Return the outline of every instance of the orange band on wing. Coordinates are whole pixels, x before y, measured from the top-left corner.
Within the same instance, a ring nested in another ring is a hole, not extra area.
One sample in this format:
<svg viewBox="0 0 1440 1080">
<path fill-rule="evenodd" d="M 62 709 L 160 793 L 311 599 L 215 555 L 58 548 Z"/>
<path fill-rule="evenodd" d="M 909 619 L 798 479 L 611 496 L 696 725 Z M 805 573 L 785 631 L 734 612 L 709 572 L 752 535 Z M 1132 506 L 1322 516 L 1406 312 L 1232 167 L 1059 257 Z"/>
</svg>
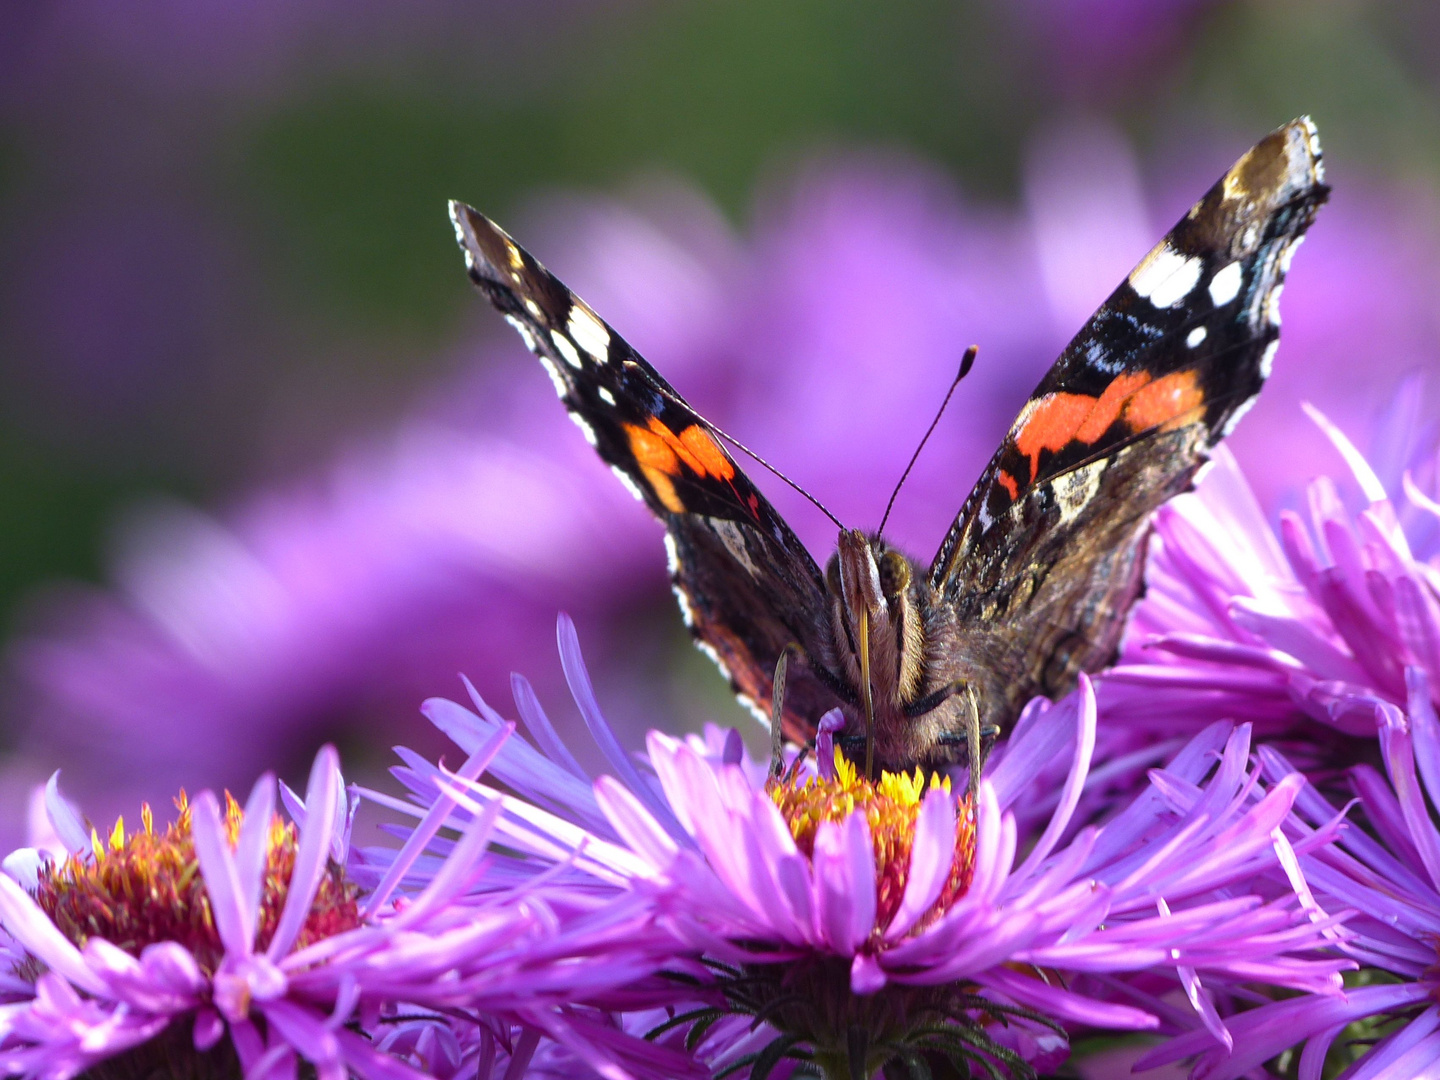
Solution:
<svg viewBox="0 0 1440 1080">
<path fill-rule="evenodd" d="M 1194 421 L 1203 410 L 1204 392 L 1199 383 L 1197 373 L 1193 369 L 1175 372 L 1159 378 L 1132 395 L 1124 410 L 1124 418 L 1131 428 L 1137 432 L 1157 428 L 1163 431 L 1174 430 Z"/>
<path fill-rule="evenodd" d="M 680 513 L 685 509 L 672 484 L 672 478 L 677 477 L 682 463 L 698 477 L 712 477 L 729 483 L 736 475 L 735 465 L 701 425 L 690 425 L 678 436 L 652 415 L 645 428 L 629 423 L 623 424 L 632 452 L 644 476 L 660 500 L 671 512 Z"/>
<path fill-rule="evenodd" d="M 683 430 L 679 438 L 680 442 L 698 462 L 701 467 L 695 471 L 729 481 L 734 478 L 736 471 L 735 466 L 728 456 L 703 427 L 695 424 Z"/>
<path fill-rule="evenodd" d="M 676 492 L 671 478 L 679 474 L 679 459 L 665 439 L 653 431 L 627 423 L 622 425 L 627 435 L 631 450 L 644 478 L 660 502 L 673 513 L 683 513 L 684 504 Z"/>
<path fill-rule="evenodd" d="M 1014 436 L 1016 449 L 1030 460 L 1031 483 L 1037 478 L 1041 451 L 1057 452 L 1073 441 L 1089 446 L 1099 441 L 1117 420 L 1122 420 L 1134 433 L 1151 429 L 1171 430 L 1192 421 L 1205 402 L 1195 370 L 1185 370 L 1154 379 L 1146 371 L 1124 373 L 1114 378 L 1099 397 L 1059 392 L 1048 395 L 1035 404 Z"/>
</svg>

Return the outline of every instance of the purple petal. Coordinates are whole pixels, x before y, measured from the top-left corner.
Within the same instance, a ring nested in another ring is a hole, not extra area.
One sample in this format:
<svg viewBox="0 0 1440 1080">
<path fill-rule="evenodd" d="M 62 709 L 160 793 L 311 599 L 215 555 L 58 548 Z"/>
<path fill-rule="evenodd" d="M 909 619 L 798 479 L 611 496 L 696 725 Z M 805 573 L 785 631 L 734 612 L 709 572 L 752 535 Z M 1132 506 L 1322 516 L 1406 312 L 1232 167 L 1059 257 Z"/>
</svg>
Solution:
<svg viewBox="0 0 1440 1080">
<path fill-rule="evenodd" d="M 284 905 L 266 956 L 273 963 L 288 953 L 304 925 L 322 876 L 333 836 L 342 823 L 336 811 L 337 795 L 343 788 L 339 770 L 338 756 L 333 746 L 326 745 L 317 753 L 307 785 L 305 802 L 307 818 L 301 832 L 299 846 Z"/>
<path fill-rule="evenodd" d="M 74 854 L 86 851 L 90 846 L 90 830 L 86 828 L 79 812 L 59 791 L 58 782 L 60 771 L 56 770 L 50 777 L 45 786 L 45 805 L 47 814 L 57 835 L 69 853 Z"/>
<path fill-rule="evenodd" d="M 1317 408 L 1308 402 L 1302 402 L 1301 407 L 1309 418 L 1317 425 L 1344 459 L 1368 501 L 1375 503 L 1388 501 L 1388 496 L 1383 485 L 1367 460 L 1337 426 Z"/>
<path fill-rule="evenodd" d="M 53 971 L 78 987 L 90 993 L 103 996 L 107 994 L 107 986 L 85 963 L 81 953 L 59 930 L 32 898 L 10 878 L 0 875 L 0 921 L 15 940 Z"/>
<path fill-rule="evenodd" d="M 192 803 L 191 830 L 201 874 L 204 879 L 216 928 L 228 954 L 235 956 L 248 956 L 253 948 L 255 926 L 244 901 L 244 886 L 228 842 L 217 799 L 212 792 L 202 791 Z"/>
<path fill-rule="evenodd" d="M 1395 580 L 1397 618 L 1402 638 L 1425 670 L 1435 677 L 1440 677 L 1440 622 L 1433 597 L 1413 576 L 1407 574 Z"/>
<path fill-rule="evenodd" d="M 486 770 L 494 777 L 534 803 L 582 820 L 591 828 L 606 829 L 603 817 L 595 806 L 590 781 L 577 778 L 564 768 L 542 755 L 522 739 L 509 739 Z M 474 754 L 508 723 L 477 694 L 472 694 L 478 715 L 447 699 L 429 699 L 422 704 L 421 712 L 468 754 Z"/>
<path fill-rule="evenodd" d="M 340 1045 L 333 1032 L 320 1017 L 303 1007 L 288 1001 L 279 1000 L 266 1003 L 262 1013 L 288 1044 L 308 1060 L 320 1068 L 340 1060 Z"/>
<path fill-rule="evenodd" d="M 339 1028 L 332 1033 L 340 1046 L 345 1063 L 363 1080 L 429 1080 L 426 1074 L 416 1071 L 394 1057 L 378 1051 L 369 1039 L 346 1028 Z M 485 1071 L 477 1075 L 489 1080 Z"/>
<path fill-rule="evenodd" d="M 1230 1051 L 1234 1046 L 1234 1038 L 1221 1019 L 1208 993 L 1201 984 L 1197 973 L 1193 967 L 1177 963 L 1176 971 L 1188 999 L 1209 1032 Z M 1162 917 L 1169 916 L 1170 911 L 1161 899 L 1158 904 Z M 1172 956 L 1178 957 L 1178 953 L 1172 950 Z"/>
<path fill-rule="evenodd" d="M 367 916 L 372 915 L 388 900 L 393 890 L 455 809 L 456 799 L 442 792 L 431 805 L 424 818 L 414 829 L 367 901 L 363 910 Z M 493 760 L 514 730 L 514 724 L 506 724 L 469 757 L 457 775 L 464 780 L 473 780 L 479 777 Z"/>
<path fill-rule="evenodd" d="M 276 783 L 273 774 L 265 773 L 255 784 L 246 805 L 234 857 L 234 862 L 239 884 L 239 898 L 243 906 L 246 926 L 254 927 L 258 921 L 268 850 L 270 826 L 275 806 Z"/>
<path fill-rule="evenodd" d="M 210 1008 L 201 1008 L 195 1015 L 193 1026 L 193 1043 L 196 1049 L 202 1053 L 214 1047 L 225 1034 L 225 1022 L 215 1010 Z"/>
<path fill-rule="evenodd" d="M 623 841 L 645 858 L 658 871 L 662 871 L 670 865 L 680 849 L 628 788 L 612 777 L 602 776 L 595 782 L 595 794 L 599 805 Z"/>
<path fill-rule="evenodd" d="M 1346 1025 L 1336 1025 L 1311 1037 L 1306 1043 L 1300 1057 L 1297 1073 L 1297 1080 L 1322 1080 L 1324 1069 L 1325 1059 L 1334 1040 L 1344 1029 Z"/>
<path fill-rule="evenodd" d="M 1440 1040 L 1437 1036 L 1437 1029 L 1440 1025 L 1440 1017 L 1433 1004 L 1407 1025 L 1378 1044 L 1363 1060 L 1357 1074 L 1365 1080 L 1433 1080 L 1438 1074 L 1437 1063 L 1440 1059 Z"/>
<path fill-rule="evenodd" d="M 1062 788 L 1059 803 L 1041 837 L 1015 875 L 1022 878 L 1031 874 L 1050 853 L 1065 831 L 1084 788 L 1095 743 L 1096 708 L 1094 692 L 1089 680 L 1082 672 L 1076 692 L 1076 747 L 1067 779 Z"/>
<path fill-rule="evenodd" d="M 1429 682 L 1425 672 L 1416 668 L 1406 668 L 1409 719 L 1414 751 L 1419 770 L 1432 804 L 1440 808 L 1440 722 L 1433 707 Z"/>
<path fill-rule="evenodd" d="M 842 824 L 823 822 L 817 832 L 814 847 L 813 866 L 817 920 L 830 947 L 842 955 L 852 955 L 866 939 L 874 926 L 876 898 L 873 849 L 868 826 L 862 813 L 852 813 Z"/>
<path fill-rule="evenodd" d="M 553 727 L 530 683 L 523 675 L 512 673 L 511 678 L 512 695 L 521 719 L 543 753 L 553 761 L 580 780 L 588 783 L 590 779 Z M 473 699 L 478 696 L 466 681 Z"/>
<path fill-rule="evenodd" d="M 1044 722 L 1032 722 L 1022 727 L 1018 725 L 1005 744 L 1004 754 L 997 765 L 987 769 L 986 781 L 991 785 L 998 809 L 1005 810 L 1033 786 L 1034 778 L 1071 747 L 1075 728 L 1068 722 L 1053 722 L 1062 718 L 1055 711 L 1076 707 L 1073 697 L 1068 699 L 1044 712 Z"/>
<path fill-rule="evenodd" d="M 1402 714 L 1390 707 L 1381 707 L 1386 721 L 1380 731 L 1382 749 L 1400 807 L 1409 832 L 1433 886 L 1440 888 L 1440 834 L 1436 830 L 1415 774 L 1411 742 Z"/>
<path fill-rule="evenodd" d="M 1412 840 L 1401 808 L 1386 780 L 1370 765 L 1355 765 L 1347 771 L 1353 787 L 1364 806 L 1371 825 L 1390 852 L 1404 860 L 1412 872 L 1421 873 L 1424 869 L 1423 861 Z"/>
<path fill-rule="evenodd" d="M 1263 1006 L 1230 1018 L 1228 1025 L 1235 1039 L 1235 1051 L 1221 1062 L 1217 1068 L 1203 1074 L 1216 1080 L 1227 1080 L 1246 1075 L 1270 1058 L 1316 1033 L 1328 1030 L 1334 1025 L 1408 1006 L 1428 996 L 1425 988 L 1415 984 L 1364 987 L 1347 991 L 1343 996 L 1305 996 Z M 1133 1066 L 1138 1070 L 1148 1069 L 1212 1049 L 1214 1037 L 1202 1030 L 1182 1035 L 1144 1054 Z"/>
<path fill-rule="evenodd" d="M 1271 646 L 1295 658 L 1320 677 L 1362 684 L 1367 681 L 1365 672 L 1358 663 L 1324 638 L 1310 625 L 1291 615 L 1278 615 L 1264 610 L 1257 602 L 1245 597 L 1235 597 L 1231 604 L 1230 614 L 1236 625 L 1264 640 Z"/>
<path fill-rule="evenodd" d="M 452 898 L 462 892 L 474 879 L 479 861 L 486 849 L 503 805 L 497 801 L 491 803 L 468 823 L 458 843 L 425 888 L 414 901 L 404 907 L 390 923 L 395 928 L 410 927 L 420 923 Z"/>
<path fill-rule="evenodd" d="M 1014 849 L 1013 830 L 1013 817 L 1002 814 L 997 804 L 995 791 L 988 780 L 983 780 L 979 788 L 976 809 L 976 834 L 971 885 L 966 897 L 973 896 L 980 902 L 986 902 L 998 894 L 1011 869 Z M 1005 835 L 1007 821 L 1010 825 L 1011 841 L 1007 844 Z"/>
<path fill-rule="evenodd" d="M 1004 967 L 995 967 L 976 977 L 979 982 L 999 990 L 1019 1003 L 1034 1009 L 1054 1019 L 1091 1027 L 1127 1030 L 1148 1030 L 1160 1026 L 1157 1018 L 1144 1010 L 1117 1003 L 1097 1001 L 1069 991 L 1053 982 L 1045 982 Z"/>
<path fill-rule="evenodd" d="M 956 828 L 956 808 L 951 794 L 940 788 L 933 788 L 927 792 L 917 817 L 905 893 L 885 935 L 886 941 L 893 941 L 903 936 L 939 897 L 947 882 L 953 865 Z"/>
<path fill-rule="evenodd" d="M 853 959 L 851 971 L 851 990 L 855 995 L 866 996 L 876 993 L 884 987 L 887 981 L 885 973 L 873 957 L 867 953 L 859 953 Z"/>
<path fill-rule="evenodd" d="M 645 804 L 657 821 L 678 841 L 683 843 L 685 831 L 651 785 L 642 778 L 615 737 L 600 709 L 582 656 L 574 623 L 567 614 L 561 613 L 557 621 L 557 634 L 563 670 L 571 691 L 589 731 L 615 773 Z"/>
</svg>

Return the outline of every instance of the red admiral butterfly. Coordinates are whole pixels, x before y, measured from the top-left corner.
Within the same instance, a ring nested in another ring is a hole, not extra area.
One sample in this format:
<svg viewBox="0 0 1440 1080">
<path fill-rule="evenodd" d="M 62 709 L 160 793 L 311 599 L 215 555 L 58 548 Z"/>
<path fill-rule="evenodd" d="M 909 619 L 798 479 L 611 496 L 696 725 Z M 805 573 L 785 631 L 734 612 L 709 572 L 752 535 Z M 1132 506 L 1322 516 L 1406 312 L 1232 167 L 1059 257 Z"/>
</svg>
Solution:
<svg viewBox="0 0 1440 1080">
<path fill-rule="evenodd" d="M 451 203 L 452 216 L 472 280 L 539 356 L 570 414 L 599 454 L 664 524 L 674 590 L 693 636 L 757 713 L 782 682 L 784 735 L 803 744 L 814 738 L 820 716 L 837 705 L 844 711 L 846 752 L 868 736 L 865 756 L 890 769 L 947 764 L 977 747 L 976 732 L 999 733 L 1037 693 L 1056 698 L 1114 658 L 1129 610 L 1141 592 L 1148 519 L 1157 506 L 1189 487 L 1211 448 L 1252 404 L 1271 368 L 1279 333 L 1278 300 L 1292 253 L 1327 196 L 1317 133 L 1307 117 L 1272 132 L 1241 158 L 1126 278 L 1067 347 L 1028 400 L 927 568 L 892 548 L 881 536 L 843 529 L 825 574 L 698 414 L 619 335 L 500 229 L 467 205 Z M 799 655 L 786 681 L 776 666 L 792 647 Z"/>
</svg>

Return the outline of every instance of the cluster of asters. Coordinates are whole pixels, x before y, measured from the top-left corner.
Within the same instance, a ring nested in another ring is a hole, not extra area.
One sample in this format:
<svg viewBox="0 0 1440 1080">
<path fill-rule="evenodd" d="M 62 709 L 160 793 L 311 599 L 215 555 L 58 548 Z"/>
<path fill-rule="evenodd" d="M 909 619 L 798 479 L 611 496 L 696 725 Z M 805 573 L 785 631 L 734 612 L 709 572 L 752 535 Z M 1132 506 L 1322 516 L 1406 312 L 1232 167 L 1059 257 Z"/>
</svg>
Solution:
<svg viewBox="0 0 1440 1080">
<path fill-rule="evenodd" d="M 139 829 L 90 827 L 51 780 L 36 846 L 11 853 L 0 881 L 6 971 L 0 979 L 0 1071 L 29 1077 L 505 1077 L 562 1075 L 621 1078 L 1034 1076 L 1061 1066 L 1080 1037 L 1131 1032 L 1140 1070 L 1187 1063 L 1197 1077 L 1245 1077 L 1264 1067 L 1302 1080 L 1422 1077 L 1440 1056 L 1440 830 L 1440 728 L 1431 687 L 1440 686 L 1440 569 L 1415 553 L 1440 507 L 1408 473 L 1399 506 L 1346 438 L 1319 416 L 1369 505 L 1352 517 L 1329 480 L 1311 487 L 1309 520 L 1284 514 L 1276 537 L 1226 453 L 1197 489 L 1159 514 L 1146 594 L 1121 664 L 1058 703 L 1033 702 L 972 788 L 967 776 L 858 774 L 822 724 L 813 752 L 787 751 L 781 766 L 751 759 L 735 730 L 679 739 L 654 730 L 642 756 L 626 753 L 600 710 L 571 621 L 560 618 L 558 646 L 571 693 L 608 769 L 589 776 L 521 676 L 513 679 L 516 725 L 481 699 L 426 702 L 425 715 L 467 755 L 458 769 L 401 749 L 400 794 L 345 787 L 333 749 L 318 754 L 303 798 L 266 775 L 242 805 L 203 791 L 163 829 L 144 808 Z M 395 814 L 397 846 L 352 846 L 354 812 L 365 799 Z"/>
</svg>

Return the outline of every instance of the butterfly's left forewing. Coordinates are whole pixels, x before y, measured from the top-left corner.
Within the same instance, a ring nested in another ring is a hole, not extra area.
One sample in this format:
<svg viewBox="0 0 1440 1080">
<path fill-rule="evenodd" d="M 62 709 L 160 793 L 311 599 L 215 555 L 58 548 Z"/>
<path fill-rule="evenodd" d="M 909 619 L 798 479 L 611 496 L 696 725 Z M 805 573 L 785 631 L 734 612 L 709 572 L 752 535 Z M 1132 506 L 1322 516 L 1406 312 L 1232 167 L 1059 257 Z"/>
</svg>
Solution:
<svg viewBox="0 0 1440 1080">
<path fill-rule="evenodd" d="M 691 633 L 730 678 L 737 693 L 764 715 L 768 714 L 774 665 L 787 645 L 799 645 L 808 656 L 824 655 L 817 613 L 825 611 L 825 586 L 810 554 L 716 438 L 709 426 L 639 354 L 585 304 L 491 221 L 464 204 L 451 203 L 451 214 L 472 281 L 513 325 L 544 366 L 570 416 L 618 477 L 665 524 L 672 582 Z M 786 691 L 786 734 L 801 741 L 813 736 L 812 720 L 837 702 L 802 664 L 791 669 Z"/>
<path fill-rule="evenodd" d="M 931 567 L 931 582 L 948 602 L 981 664 L 982 694 L 992 721 L 1012 717 L 1032 695 L 1058 696 L 1071 688 L 1079 670 L 1092 671 L 1112 660 L 1141 583 L 1146 525 L 1156 507 L 1188 487 L 1213 446 L 1250 406 L 1267 376 L 1279 336 L 1278 300 L 1291 254 L 1326 196 L 1318 140 L 1308 118 L 1284 126 L 1254 147 L 1205 195 L 1117 289 L 1070 344 L 1032 395 L 959 514 Z"/>
</svg>

